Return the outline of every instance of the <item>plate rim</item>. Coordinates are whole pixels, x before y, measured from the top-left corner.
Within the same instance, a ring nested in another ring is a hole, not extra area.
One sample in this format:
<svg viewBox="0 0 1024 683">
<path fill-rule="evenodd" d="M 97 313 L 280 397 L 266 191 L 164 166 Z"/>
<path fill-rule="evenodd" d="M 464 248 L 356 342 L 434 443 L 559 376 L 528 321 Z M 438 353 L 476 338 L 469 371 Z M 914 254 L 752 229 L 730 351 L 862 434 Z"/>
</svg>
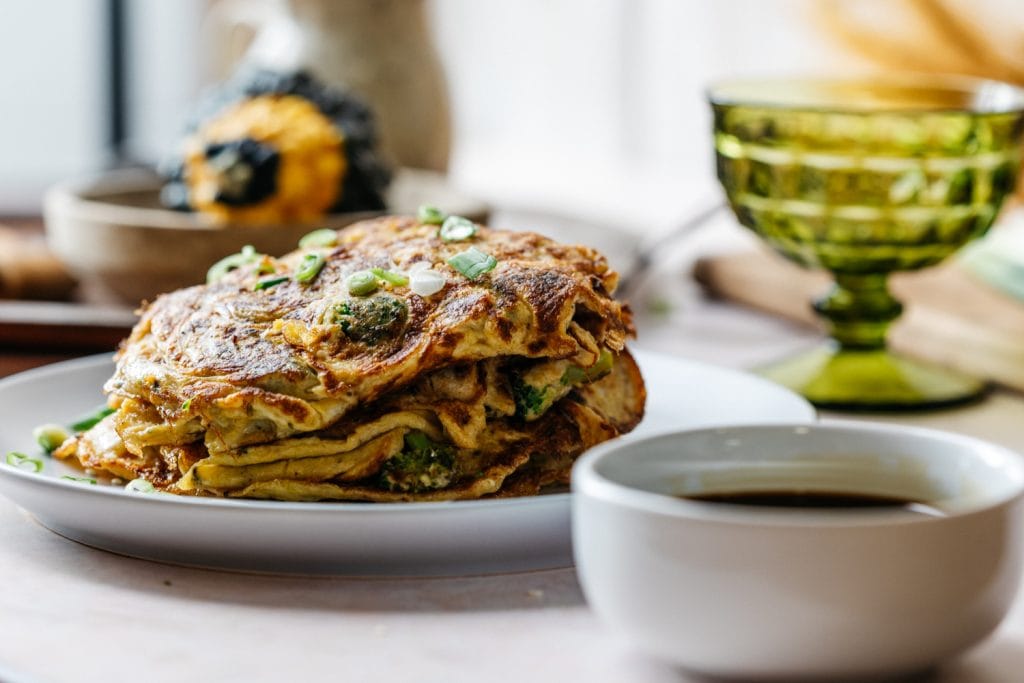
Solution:
<svg viewBox="0 0 1024 683">
<path fill-rule="evenodd" d="M 11 477 L 25 485 L 36 487 L 54 487 L 58 490 L 123 500 L 127 499 L 149 505 L 176 506 L 184 505 L 200 508 L 270 512 L 297 512 L 319 514 L 355 513 L 360 515 L 373 514 L 378 516 L 404 514 L 412 511 L 440 511 L 506 508 L 541 505 L 542 500 L 557 505 L 567 504 L 572 494 L 568 491 L 531 496 L 443 501 L 379 502 L 333 501 L 287 501 L 181 496 L 173 494 L 144 494 L 127 492 L 123 487 L 99 486 L 64 480 L 0 463 L 0 477 Z M 812 405 L 797 394 L 771 381 L 741 370 L 656 351 L 633 347 L 630 352 L 656 361 L 676 363 L 757 383 L 803 403 L 807 413 L 803 418 L 790 420 L 793 424 L 817 421 L 819 415 Z M 113 353 L 100 353 L 53 363 L 24 371 L 0 379 L 0 394 L 12 386 L 33 382 L 70 372 L 94 368 L 114 361 Z M 671 431 L 684 431 L 703 427 L 690 427 Z M 638 364 L 643 372 L 645 363 L 641 360 Z M 629 433 L 615 438 L 631 438 Z"/>
</svg>

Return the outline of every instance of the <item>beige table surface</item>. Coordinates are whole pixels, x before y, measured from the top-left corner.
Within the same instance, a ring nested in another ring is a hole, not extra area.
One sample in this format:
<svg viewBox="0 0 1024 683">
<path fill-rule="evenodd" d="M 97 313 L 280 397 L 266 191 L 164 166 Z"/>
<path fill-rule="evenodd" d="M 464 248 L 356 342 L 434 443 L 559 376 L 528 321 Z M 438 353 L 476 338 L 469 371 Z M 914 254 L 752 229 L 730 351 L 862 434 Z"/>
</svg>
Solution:
<svg viewBox="0 0 1024 683">
<path fill-rule="evenodd" d="M 0 681 L 78 682 L 97 681 L 432 681 L 586 681 L 590 683 L 652 683 L 692 681 L 686 674 L 636 653 L 630 646 L 615 639 L 587 608 L 572 569 L 494 576 L 392 580 L 261 576 L 177 567 L 115 556 L 70 542 L 47 531 L 5 499 L 0 503 Z M 725 365 L 747 367 L 811 342 L 814 335 L 759 316 L 703 300 L 685 284 L 668 314 L 640 315 L 641 346 Z M 1024 681 L 1024 596 L 1016 602 L 1006 623 L 983 645 L 921 680 L 972 683 Z M 981 404 L 954 410 L 874 419 L 942 428 L 981 436 L 1024 451 L 1024 399 L 997 392 Z"/>
</svg>

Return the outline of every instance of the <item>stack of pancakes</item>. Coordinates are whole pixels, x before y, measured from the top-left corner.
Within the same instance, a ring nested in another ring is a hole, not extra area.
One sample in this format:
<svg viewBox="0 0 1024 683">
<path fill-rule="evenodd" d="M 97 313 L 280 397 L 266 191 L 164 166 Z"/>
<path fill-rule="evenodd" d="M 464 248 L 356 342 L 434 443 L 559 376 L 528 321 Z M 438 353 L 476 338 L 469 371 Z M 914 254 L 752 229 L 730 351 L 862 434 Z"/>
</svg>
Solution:
<svg viewBox="0 0 1024 683">
<path fill-rule="evenodd" d="M 624 343 L 633 332 L 629 310 L 611 297 L 618 279 L 602 255 L 587 247 L 563 245 L 536 234 L 492 230 L 478 225 L 474 235 L 458 241 L 443 241 L 436 226 L 410 218 L 388 217 L 351 225 L 333 238 L 277 258 L 262 255 L 240 265 L 218 281 L 165 294 L 144 309 L 141 319 L 118 353 L 116 373 L 105 385 L 114 413 L 58 449 L 58 457 L 76 457 L 82 466 L 125 478 L 144 478 L 162 491 L 183 494 L 298 500 L 402 501 L 458 499 L 531 494 L 567 482 L 573 460 L 589 447 L 633 429 L 642 417 L 645 398 L 643 380 Z M 496 260 L 489 271 L 469 277 L 447 261 L 470 248 Z M 427 268 L 442 276 L 443 287 L 427 296 L 415 293 L 404 274 Z M 367 271 L 390 274 L 371 293 L 353 294 L 351 275 Z M 295 275 L 322 257 L 323 265 L 312 280 Z"/>
</svg>

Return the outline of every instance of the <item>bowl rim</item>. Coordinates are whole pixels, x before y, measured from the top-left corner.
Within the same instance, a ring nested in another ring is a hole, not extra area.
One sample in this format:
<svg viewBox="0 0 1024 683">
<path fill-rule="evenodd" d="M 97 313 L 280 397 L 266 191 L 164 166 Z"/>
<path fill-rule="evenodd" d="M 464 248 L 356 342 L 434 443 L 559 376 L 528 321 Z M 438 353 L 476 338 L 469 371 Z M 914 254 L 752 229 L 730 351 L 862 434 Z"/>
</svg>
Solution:
<svg viewBox="0 0 1024 683">
<path fill-rule="evenodd" d="M 842 527 L 874 527 L 900 525 L 941 524 L 986 513 L 1024 499 L 1024 455 L 1010 448 L 971 436 L 930 428 L 849 420 L 830 420 L 816 423 L 763 424 L 723 426 L 669 432 L 639 439 L 616 439 L 593 448 L 576 461 L 572 471 L 571 488 L 574 500 L 588 497 L 625 508 L 694 522 L 771 528 Z M 692 436 L 717 435 L 724 437 L 731 434 L 769 431 L 782 432 L 804 430 L 842 434 L 851 439 L 866 432 L 876 435 L 953 443 L 980 457 L 987 454 L 1000 460 L 1000 466 L 1015 470 L 1016 480 L 1011 491 L 984 500 L 980 503 L 949 511 L 941 516 L 913 515 L 900 510 L 864 509 L 815 511 L 804 508 L 798 509 L 772 508 L 700 502 L 646 490 L 614 480 L 598 472 L 598 464 L 609 458 L 644 449 L 649 443 L 685 439 Z"/>
<path fill-rule="evenodd" d="M 705 98 L 712 107 L 737 106 L 782 111 L 827 113 L 859 115 L 882 114 L 895 114 L 910 115 L 932 113 L 961 113 L 978 116 L 1024 113 L 1024 88 L 1004 81 L 962 75 L 906 72 L 893 72 L 884 74 L 864 74 L 833 77 L 814 75 L 798 75 L 725 78 L 713 81 L 704 87 Z M 986 88 L 1001 90 L 1013 95 L 1014 105 L 984 108 L 970 106 L 950 107 L 936 106 L 902 107 L 867 106 L 824 104 L 786 104 L 773 98 L 740 96 L 729 92 L 754 86 L 760 89 L 770 85 L 775 90 L 789 86 L 820 86 L 824 85 L 873 86 L 898 87 L 913 90 L 938 88 L 976 94 Z"/>
<path fill-rule="evenodd" d="M 258 223 L 217 223 L 200 213 L 153 206 L 135 206 L 107 201 L 99 197 L 105 194 L 158 192 L 163 182 L 153 169 L 141 168 L 121 169 L 64 180 L 49 187 L 44 195 L 44 210 L 50 212 L 74 213 L 80 219 L 106 223 L 118 223 L 144 229 L 183 231 L 200 233 L 238 231 L 279 230 L 284 225 L 278 222 Z M 320 227 L 339 228 L 358 221 L 387 215 L 387 209 L 324 214 L 320 219 L 301 223 L 311 231 Z"/>
</svg>

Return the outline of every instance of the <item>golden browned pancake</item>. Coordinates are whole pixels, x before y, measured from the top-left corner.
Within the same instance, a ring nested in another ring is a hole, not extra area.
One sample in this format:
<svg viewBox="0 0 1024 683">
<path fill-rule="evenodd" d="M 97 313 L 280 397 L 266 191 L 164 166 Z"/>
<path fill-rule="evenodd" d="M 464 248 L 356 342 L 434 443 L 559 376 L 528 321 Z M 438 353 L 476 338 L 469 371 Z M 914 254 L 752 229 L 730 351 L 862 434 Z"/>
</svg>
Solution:
<svg viewBox="0 0 1024 683">
<path fill-rule="evenodd" d="M 477 228 L 476 233 L 448 243 L 439 237 L 438 225 L 391 217 L 355 224 L 317 246 L 304 247 L 281 258 L 253 255 L 217 281 L 163 295 L 148 307 L 118 354 L 116 371 L 105 387 L 116 412 L 57 451 L 58 457 L 76 456 L 82 465 L 124 477 L 142 477 L 168 492 L 294 500 L 437 500 L 534 493 L 547 485 L 565 483 L 573 460 L 588 447 L 632 429 L 642 417 L 645 395 L 641 376 L 624 342 L 633 333 L 629 311 L 611 297 L 618 279 L 602 255 L 586 247 L 561 245 L 539 235 Z M 435 294 L 417 294 L 416 277 L 426 269 L 444 284 Z M 467 250 L 484 268 L 478 273 L 458 261 Z M 375 274 L 357 288 L 355 273 Z"/>
</svg>

